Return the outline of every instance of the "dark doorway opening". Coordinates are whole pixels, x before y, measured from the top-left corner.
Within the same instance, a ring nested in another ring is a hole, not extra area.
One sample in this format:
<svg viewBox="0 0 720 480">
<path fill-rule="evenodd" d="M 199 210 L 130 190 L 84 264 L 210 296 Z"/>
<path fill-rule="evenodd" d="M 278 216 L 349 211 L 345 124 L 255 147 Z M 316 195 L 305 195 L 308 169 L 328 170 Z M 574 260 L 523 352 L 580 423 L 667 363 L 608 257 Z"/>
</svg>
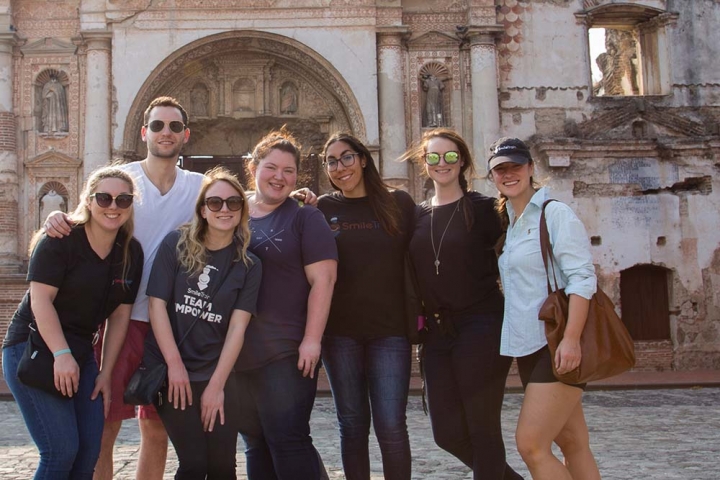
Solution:
<svg viewBox="0 0 720 480">
<path fill-rule="evenodd" d="M 671 273 L 667 268 L 651 265 L 637 265 L 621 272 L 620 282 L 622 315 L 622 319 L 634 340 L 670 340 L 670 335 L 668 279 Z"/>
</svg>

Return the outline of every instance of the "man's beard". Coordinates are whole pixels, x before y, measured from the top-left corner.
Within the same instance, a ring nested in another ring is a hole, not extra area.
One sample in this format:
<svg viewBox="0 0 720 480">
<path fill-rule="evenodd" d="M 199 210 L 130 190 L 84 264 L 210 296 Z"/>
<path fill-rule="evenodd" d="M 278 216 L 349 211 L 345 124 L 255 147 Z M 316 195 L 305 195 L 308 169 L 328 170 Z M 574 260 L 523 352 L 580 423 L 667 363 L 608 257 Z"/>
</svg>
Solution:
<svg viewBox="0 0 720 480">
<path fill-rule="evenodd" d="M 171 158 L 173 159 L 178 157 L 183 146 L 183 144 L 176 144 L 172 150 L 163 150 L 160 145 L 151 144 L 147 146 L 149 150 L 152 155 L 159 158 Z"/>
</svg>

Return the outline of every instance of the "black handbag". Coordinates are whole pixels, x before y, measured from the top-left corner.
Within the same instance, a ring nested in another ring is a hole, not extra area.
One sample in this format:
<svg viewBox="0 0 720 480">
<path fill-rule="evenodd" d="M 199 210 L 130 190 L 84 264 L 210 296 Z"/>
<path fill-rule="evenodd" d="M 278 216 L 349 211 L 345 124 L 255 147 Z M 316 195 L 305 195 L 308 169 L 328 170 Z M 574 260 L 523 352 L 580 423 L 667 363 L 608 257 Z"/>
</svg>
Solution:
<svg viewBox="0 0 720 480">
<path fill-rule="evenodd" d="M 31 323 L 27 343 L 19 362 L 16 373 L 20 382 L 27 386 L 39 389 L 62 398 L 71 398 L 64 395 L 55 387 L 54 376 L 54 365 L 55 357 L 43 340 L 36 327 Z M 78 365 L 82 368 L 89 355 L 92 354 L 93 347 L 92 340 L 63 331 L 67 343 Z"/>
<path fill-rule="evenodd" d="M 124 392 L 123 399 L 124 403 L 132 405 L 147 405 L 152 404 L 156 395 L 160 395 L 160 391 L 167 378 L 167 364 L 163 361 L 159 361 L 157 364 L 149 367 L 143 363 L 133 374 Z"/>
</svg>

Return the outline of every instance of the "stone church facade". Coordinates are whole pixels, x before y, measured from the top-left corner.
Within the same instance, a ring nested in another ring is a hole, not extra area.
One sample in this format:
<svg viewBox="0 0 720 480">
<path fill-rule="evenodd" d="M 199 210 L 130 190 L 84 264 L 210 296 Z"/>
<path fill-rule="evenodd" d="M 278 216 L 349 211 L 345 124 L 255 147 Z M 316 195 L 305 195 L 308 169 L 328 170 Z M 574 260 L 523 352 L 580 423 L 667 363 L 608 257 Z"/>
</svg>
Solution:
<svg viewBox="0 0 720 480">
<path fill-rule="evenodd" d="M 637 342 L 639 370 L 720 368 L 720 184 L 720 63 L 714 61 L 720 54 L 720 0 L 0 0 L 0 334 L 24 292 L 28 239 L 49 210 L 73 210 L 84 178 L 94 169 L 114 159 L 139 160 L 146 155 L 139 133 L 145 106 L 158 95 L 176 96 L 190 113 L 191 138 L 183 153 L 183 167 L 203 171 L 219 162 L 243 175 L 243 158 L 264 132 L 285 125 L 301 139 L 307 159 L 301 170 L 301 182 L 323 193 L 329 189 L 315 155 L 332 132 L 346 130 L 368 142 L 386 182 L 407 190 L 419 201 L 431 194 L 430 185 L 413 166 L 394 160 L 428 128 L 446 126 L 459 130 L 473 147 L 478 172 L 484 176 L 488 147 L 500 135 L 524 138 L 532 147 L 540 179 L 561 199 L 574 207 L 586 224 L 600 283 L 616 303 Z M 478 177 L 475 188 L 494 195 L 491 184 Z M 603 30 L 599 55 L 592 34 Z"/>
</svg>

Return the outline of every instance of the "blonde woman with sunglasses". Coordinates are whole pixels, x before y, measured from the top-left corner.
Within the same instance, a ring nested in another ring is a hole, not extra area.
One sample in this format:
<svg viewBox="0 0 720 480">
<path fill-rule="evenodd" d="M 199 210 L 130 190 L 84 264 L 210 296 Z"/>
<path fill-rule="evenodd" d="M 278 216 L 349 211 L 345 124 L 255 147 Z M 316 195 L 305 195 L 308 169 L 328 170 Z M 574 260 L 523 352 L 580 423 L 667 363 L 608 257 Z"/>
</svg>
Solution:
<svg viewBox="0 0 720 480">
<path fill-rule="evenodd" d="M 161 244 L 152 268 L 147 293 L 150 298 L 150 320 L 152 329 L 146 340 L 143 363 L 147 366 L 164 360 L 168 367 L 167 385 L 154 403 L 176 452 L 179 464 L 175 479 L 234 479 L 239 410 L 237 381 L 231 371 L 244 342 L 245 331 L 255 310 L 262 272 L 259 259 L 247 251 L 251 236 L 248 227 L 249 210 L 243 189 L 236 177 L 219 166 L 205 175 L 195 207 L 195 215 L 192 221 L 166 237 Z"/>
<path fill-rule="evenodd" d="M 68 236 L 61 239 L 51 238 L 40 231 L 32 238 L 27 279 L 31 285 L 12 319 L 3 344 L 3 371 L 4 377 L 19 407 L 29 431 L 40 452 L 40 459 L 35 478 L 91 479 L 99 455 L 104 418 L 108 414 L 111 398 L 111 376 L 128 328 L 131 308 L 138 290 L 143 266 L 143 254 L 140 245 L 133 237 L 133 206 L 135 186 L 130 176 L 118 168 L 104 167 L 91 174 L 80 197 L 79 205 L 71 215 L 74 225 Z M 36 355 L 52 355 L 55 391 L 47 391 L 22 383 L 17 376 L 18 365 L 30 338 L 37 351 Z M 107 329 L 103 344 L 103 359 L 99 368 L 92 353 L 93 338 L 99 326 L 107 318 Z"/>
</svg>

